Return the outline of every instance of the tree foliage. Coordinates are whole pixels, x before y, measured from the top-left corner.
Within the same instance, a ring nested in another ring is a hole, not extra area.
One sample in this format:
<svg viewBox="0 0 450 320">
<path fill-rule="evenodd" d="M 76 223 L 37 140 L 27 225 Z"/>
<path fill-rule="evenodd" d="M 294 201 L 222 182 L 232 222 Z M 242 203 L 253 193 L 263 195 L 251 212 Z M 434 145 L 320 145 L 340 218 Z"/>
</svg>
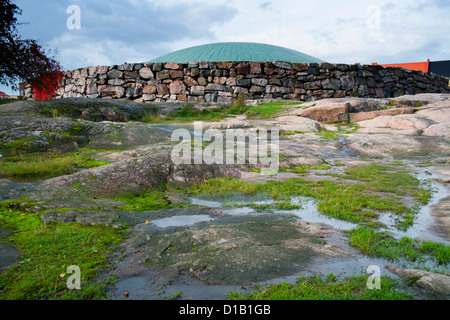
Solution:
<svg viewBox="0 0 450 320">
<path fill-rule="evenodd" d="M 47 81 L 46 85 L 42 80 L 61 71 L 61 67 L 52 54 L 51 50 L 47 49 L 40 45 L 37 41 L 29 39 L 21 39 L 17 31 L 17 27 L 18 23 L 17 16 L 21 14 L 22 10 L 10 0 L 0 0 L 0 84 L 11 86 L 13 89 L 17 89 L 17 83 L 26 81 L 30 83 L 33 87 L 40 86 L 41 90 L 48 91 L 56 89 L 44 87 L 50 84 L 54 85 L 54 81 Z"/>
</svg>

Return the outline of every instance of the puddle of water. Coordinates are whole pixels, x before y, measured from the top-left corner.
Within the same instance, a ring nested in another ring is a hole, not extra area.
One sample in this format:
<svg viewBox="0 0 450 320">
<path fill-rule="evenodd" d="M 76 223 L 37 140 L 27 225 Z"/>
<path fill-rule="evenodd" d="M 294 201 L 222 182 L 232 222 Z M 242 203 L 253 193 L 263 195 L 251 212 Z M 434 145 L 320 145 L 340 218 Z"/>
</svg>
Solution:
<svg viewBox="0 0 450 320">
<path fill-rule="evenodd" d="M 27 194 L 34 192 L 38 187 L 42 180 L 36 180 L 32 182 L 17 182 L 12 180 L 6 179 L 0 179 L 0 201 L 4 200 L 8 200 L 20 198 Z"/>
<path fill-rule="evenodd" d="M 166 300 L 168 297 L 180 292 L 182 293 L 180 299 L 185 300 L 223 300 L 230 291 L 236 291 L 245 292 L 241 286 L 227 285 L 209 285 L 191 277 L 186 281 L 177 281 L 170 284 L 159 285 L 153 281 L 147 276 L 135 276 L 117 282 L 114 287 L 110 292 L 111 298 L 115 300 Z M 129 292 L 129 296 L 127 299 L 124 295 L 125 290 Z"/>
<path fill-rule="evenodd" d="M 151 221 L 152 224 L 155 225 L 160 228 L 177 227 L 186 226 L 190 226 L 200 222 L 207 222 L 212 220 L 214 219 L 207 215 L 182 215 L 178 216 L 175 216 Z"/>
<path fill-rule="evenodd" d="M 148 125 L 154 128 L 170 134 L 177 129 L 183 128 L 181 129 L 186 129 L 191 132 L 193 132 L 193 128 L 191 125 L 181 124 L 150 124 Z"/>
<path fill-rule="evenodd" d="M 342 279 L 349 276 L 361 275 L 366 274 L 368 278 L 372 273 L 367 273 L 367 269 L 371 266 L 376 266 L 380 268 L 380 275 L 382 276 L 386 275 L 397 279 L 397 276 L 384 267 L 387 264 L 391 264 L 393 263 L 381 258 L 374 258 L 363 256 L 356 256 L 358 257 L 344 258 L 321 259 L 324 261 L 317 261 L 304 268 L 306 269 L 293 275 L 271 279 L 258 283 L 263 286 L 285 282 L 295 284 L 299 276 L 321 276 L 323 277 L 329 274 L 332 274 Z"/>
<path fill-rule="evenodd" d="M 332 227 L 341 230 L 350 230 L 358 226 L 356 224 L 328 217 L 320 213 L 317 208 L 317 205 L 314 199 L 311 199 L 299 197 L 293 197 L 290 204 L 302 206 L 300 209 L 288 210 L 273 210 L 274 213 L 292 215 L 298 216 L 302 220 L 312 223 L 318 223 Z M 251 204 L 249 203 L 257 205 L 274 204 L 277 202 L 273 200 L 268 200 L 261 197 L 257 197 L 258 201 L 254 201 L 256 197 L 248 196 L 242 196 L 244 197 L 234 198 L 233 197 L 227 198 L 208 198 L 208 200 L 197 198 L 189 198 L 192 204 L 205 206 L 213 208 L 222 208 L 223 213 L 232 215 L 249 214 L 254 214 L 259 212 L 255 209 L 245 204 Z M 233 203 L 237 205 L 231 206 L 228 206 Z"/>
<path fill-rule="evenodd" d="M 20 256 L 21 255 L 12 244 L 5 241 L 10 235 L 10 232 L 0 226 L 0 271 L 16 262 L 17 260 Z"/>
<path fill-rule="evenodd" d="M 191 204 L 194 205 L 204 206 L 212 208 L 220 208 L 222 207 L 222 203 L 217 201 L 207 200 L 196 198 L 191 198 L 189 199 Z"/>
<path fill-rule="evenodd" d="M 291 204 L 296 205 L 301 205 L 301 209 L 289 210 L 279 210 L 274 212 L 281 213 L 285 213 L 294 214 L 303 220 L 308 222 L 313 223 L 323 224 L 334 228 L 340 230 L 350 230 L 358 226 L 357 225 L 349 222 L 328 217 L 319 212 L 317 205 L 314 199 L 311 199 L 299 197 L 295 197 L 291 199 Z"/>
<path fill-rule="evenodd" d="M 432 192 L 432 196 L 428 204 L 422 207 L 419 211 L 414 221 L 414 224 L 406 231 L 397 230 L 394 225 L 395 223 L 394 218 L 389 214 L 381 214 L 378 220 L 387 226 L 387 230 L 396 238 L 407 237 L 443 243 L 447 245 L 450 244 L 450 241 L 439 236 L 433 233 L 432 225 L 436 222 L 430 213 L 432 206 L 440 202 L 440 201 L 448 196 L 448 190 L 441 184 L 430 179 L 439 178 L 439 175 L 433 174 L 430 176 L 424 173 L 425 170 L 421 170 L 416 176 L 422 182 L 429 181 Z"/>
<path fill-rule="evenodd" d="M 239 215 L 256 213 L 256 210 L 252 208 L 248 207 L 244 207 L 240 208 L 231 208 L 222 210 L 223 213 L 233 215 Z"/>
<path fill-rule="evenodd" d="M 263 286 L 281 282 L 295 283 L 300 275 L 307 276 L 318 275 L 325 276 L 331 273 L 340 278 L 348 276 L 367 274 L 367 278 L 373 273 L 367 273 L 368 267 L 374 265 L 379 267 L 382 275 L 386 275 L 394 278 L 398 277 L 384 267 L 387 264 L 405 268 L 421 266 L 428 268 L 439 268 L 429 261 L 418 262 L 392 261 L 382 258 L 369 257 L 347 247 L 350 252 L 354 253 L 347 257 L 319 257 L 292 275 L 271 279 L 258 283 Z M 221 285 L 211 286 L 194 279 L 187 281 L 180 280 L 163 286 L 157 286 L 146 278 L 137 276 L 117 282 L 115 292 L 119 294 L 114 297 L 122 299 L 124 290 L 130 291 L 130 299 L 164 299 L 178 292 L 182 292 L 181 299 L 223 299 L 231 291 L 240 291 L 244 293 L 253 289 L 252 287 L 238 287 L 230 285 Z M 414 225 L 405 232 L 398 231 L 395 227 L 395 221 L 389 213 L 381 213 L 379 220 L 388 226 L 388 231 L 396 237 L 407 236 L 413 238 L 441 241 L 445 240 L 433 235 L 431 225 L 434 221 L 430 213 L 430 207 L 449 195 L 448 191 L 440 183 L 431 183 L 434 190 L 430 203 L 422 208 L 417 216 Z M 191 204 L 199 205 L 212 208 L 220 208 L 223 213 L 231 215 L 265 214 L 248 205 L 273 204 L 277 201 L 261 196 L 244 196 L 240 195 L 221 197 L 217 196 L 201 198 L 190 198 Z M 295 216 L 304 221 L 321 224 L 340 230 L 349 230 L 355 228 L 356 224 L 327 217 L 318 211 L 316 202 L 313 198 L 295 197 L 291 199 L 291 205 L 299 205 L 300 209 L 288 210 L 271 210 L 272 213 Z M 196 216 L 178 216 L 152 221 L 157 226 L 163 228 L 174 226 L 182 226 L 194 224 L 203 221 L 210 221 L 211 217 L 207 215 L 200 215 Z M 427 180 L 431 177 L 425 176 Z"/>
<path fill-rule="evenodd" d="M 433 232 L 433 225 L 436 222 L 430 213 L 430 208 L 449 195 L 446 187 L 439 183 L 430 179 L 441 177 L 436 174 L 429 175 L 425 173 L 426 170 L 416 168 L 418 173 L 415 175 L 422 183 L 429 182 L 432 190 L 432 197 L 427 205 L 421 207 L 416 217 L 413 225 L 406 231 L 397 230 L 395 218 L 392 214 L 380 212 L 379 221 L 386 225 L 385 231 L 391 233 L 394 238 L 399 239 L 402 237 L 407 237 L 444 243 L 446 245 L 450 244 L 449 240 L 441 237 Z M 245 204 L 274 204 L 276 202 L 266 197 L 258 196 L 234 195 L 225 197 L 191 198 L 190 199 L 192 204 L 200 205 L 213 208 L 222 208 L 223 213 L 232 215 L 249 214 L 255 214 L 259 211 Z M 328 217 L 319 212 L 315 200 L 311 198 L 298 197 L 294 197 L 290 200 L 292 205 L 300 205 L 301 209 L 287 210 L 271 210 L 276 213 L 294 215 L 307 222 L 322 224 L 340 230 L 350 230 L 357 227 L 357 224 L 341 220 Z"/>
</svg>

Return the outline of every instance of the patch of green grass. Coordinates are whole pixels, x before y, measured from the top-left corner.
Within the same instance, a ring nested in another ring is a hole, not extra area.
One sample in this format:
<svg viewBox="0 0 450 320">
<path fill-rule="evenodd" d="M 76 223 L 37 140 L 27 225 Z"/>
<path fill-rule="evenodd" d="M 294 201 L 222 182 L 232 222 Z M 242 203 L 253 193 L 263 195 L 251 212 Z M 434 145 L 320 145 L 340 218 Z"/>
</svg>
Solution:
<svg viewBox="0 0 450 320">
<path fill-rule="evenodd" d="M 30 142 L 31 142 L 36 138 L 34 137 L 24 137 L 26 138 L 21 138 L 14 141 L 13 141 L 3 144 L 0 145 L 0 149 L 9 149 L 22 151 L 27 149 Z"/>
<path fill-rule="evenodd" d="M 285 132 L 281 133 L 281 135 L 288 136 L 299 134 L 304 134 L 309 132 L 299 131 L 295 131 L 293 132 Z"/>
<path fill-rule="evenodd" d="M 290 201 L 290 197 L 299 196 L 316 198 L 319 211 L 330 217 L 357 223 L 365 223 L 372 226 L 382 225 L 376 221 L 379 215 L 375 212 L 390 212 L 395 216 L 397 229 L 407 230 L 413 223 L 420 205 L 428 202 L 431 195 L 429 190 L 423 189 L 419 180 L 408 174 L 408 172 L 397 167 L 382 166 L 371 164 L 346 169 L 345 175 L 331 174 L 331 175 L 361 182 L 362 183 L 350 183 L 342 181 L 332 181 L 328 180 L 312 181 L 299 178 L 293 178 L 282 181 L 268 181 L 264 183 L 246 182 L 235 179 L 212 179 L 190 189 L 192 193 L 203 194 L 212 194 L 224 196 L 231 194 L 245 194 L 249 195 L 264 194 L 276 200 Z M 290 169 L 284 169 L 280 171 L 294 172 L 305 175 L 311 167 L 301 166 Z M 404 196 L 412 197 L 417 201 L 410 206 L 402 202 Z M 324 165 L 319 168 L 327 169 Z"/>
<path fill-rule="evenodd" d="M 323 164 L 321 165 L 311 166 L 310 169 L 317 170 L 327 170 L 331 168 L 331 166 L 329 165 Z"/>
<path fill-rule="evenodd" d="M 287 104 L 279 105 L 272 103 L 267 103 L 265 104 L 260 104 L 256 106 L 249 106 L 245 113 L 249 119 L 261 119 L 265 120 L 273 118 L 275 116 L 281 112 L 286 108 L 282 106 Z"/>
<path fill-rule="evenodd" d="M 295 173 L 300 175 L 304 175 L 308 173 L 310 169 L 311 170 L 327 170 L 331 168 L 331 166 L 326 164 L 321 164 L 323 165 L 307 166 L 308 165 L 301 166 L 297 166 L 290 169 L 286 168 L 280 168 L 279 171 L 282 172 L 290 172 Z"/>
<path fill-rule="evenodd" d="M 286 106 L 291 105 L 298 105 L 302 102 L 284 101 L 274 101 L 276 102 L 262 103 L 255 106 L 249 106 L 242 103 L 236 103 L 229 106 L 223 107 L 223 111 L 227 114 L 233 114 L 235 115 L 246 114 L 249 119 L 260 119 L 265 120 L 270 119 L 282 112 Z"/>
<path fill-rule="evenodd" d="M 298 178 L 293 178 L 283 181 L 269 181 L 264 183 L 246 182 L 234 179 L 211 179 L 198 186 L 191 188 L 190 191 L 196 194 L 211 194 L 223 196 L 230 194 L 244 194 L 249 195 L 264 194 L 270 196 L 275 200 L 279 200 L 290 201 L 290 197 L 297 196 L 308 197 L 312 197 L 316 199 L 318 203 L 318 209 L 327 216 L 353 222 L 362 222 L 371 220 L 371 217 L 363 214 L 363 210 L 388 211 L 392 211 L 400 213 L 408 212 L 409 208 L 402 204 L 391 199 L 385 199 L 373 194 L 365 193 L 366 189 L 364 185 L 358 184 L 339 184 L 332 181 L 323 180 L 314 182 Z"/>
<path fill-rule="evenodd" d="M 166 185 L 164 185 L 159 188 L 152 189 L 139 194 L 131 194 L 119 196 L 115 197 L 116 200 L 124 202 L 128 205 L 119 208 L 121 209 L 126 210 L 144 211 L 149 210 L 156 210 L 164 208 L 178 208 L 186 206 L 182 204 L 176 204 L 171 202 L 166 192 Z"/>
<path fill-rule="evenodd" d="M 0 99 L 0 105 L 7 104 L 11 103 L 15 101 L 19 101 L 21 100 L 13 99 Z"/>
<path fill-rule="evenodd" d="M 175 122 L 182 123 L 189 123 L 195 121 L 199 121 L 212 122 L 219 121 L 227 117 L 226 113 L 222 112 L 221 107 L 211 108 L 195 109 L 193 104 L 189 104 L 177 111 L 166 116 L 157 115 L 150 113 L 146 113 L 143 117 L 142 121 L 146 123 L 171 123 Z"/>
<path fill-rule="evenodd" d="M 269 119 L 284 110 L 286 105 L 299 104 L 302 102 L 283 101 L 259 104 L 256 106 L 251 106 L 245 105 L 245 101 L 239 99 L 234 103 L 228 105 L 199 109 L 195 109 L 193 104 L 188 104 L 182 109 L 166 116 L 156 115 L 149 113 L 145 114 L 143 118 L 143 122 L 152 123 L 165 123 L 176 122 L 183 123 L 197 121 L 213 122 L 223 120 L 223 119 L 232 115 L 239 115 L 246 114 L 248 118 L 255 119 Z"/>
<path fill-rule="evenodd" d="M 75 168 L 91 168 L 110 164 L 107 162 L 96 160 L 78 153 L 64 154 L 66 155 L 54 154 L 32 154 L 13 157 L 5 157 L 0 163 L 0 176 L 5 176 L 9 177 L 16 176 L 33 176 L 53 174 L 61 174 L 69 172 Z"/>
<path fill-rule="evenodd" d="M 431 191 L 424 187 L 419 180 L 411 175 L 409 171 L 398 166 L 384 166 L 376 164 L 359 166 L 347 168 L 344 174 L 327 173 L 329 175 L 345 179 L 360 181 L 364 182 L 368 192 L 374 192 L 379 194 L 387 201 L 381 201 L 380 204 L 384 202 L 393 204 L 391 211 L 397 215 L 397 228 L 405 230 L 411 226 L 418 211 L 420 206 L 428 203 L 431 197 Z M 416 201 L 408 208 L 399 202 L 403 197 L 411 197 Z"/>
<path fill-rule="evenodd" d="M 380 280 L 381 285 L 381 289 L 377 290 L 371 290 L 367 288 L 367 282 L 368 276 L 366 275 L 348 277 L 338 282 L 335 276 L 327 275 L 328 280 L 325 280 L 318 276 L 308 277 L 299 277 L 294 285 L 286 282 L 260 287 L 256 290 L 246 295 L 233 291 L 228 294 L 228 298 L 232 300 L 410 300 L 414 297 L 409 293 L 402 290 L 400 282 L 389 277 L 382 276 Z"/>
<path fill-rule="evenodd" d="M 267 204 L 259 204 L 249 203 L 245 204 L 246 207 L 250 207 L 257 210 L 259 212 L 267 212 L 267 211 L 271 212 L 274 210 L 293 210 L 300 209 L 301 205 L 292 204 L 288 202 L 280 201 L 276 202 Z M 244 206 L 244 204 L 243 204 L 239 206 Z"/>
<path fill-rule="evenodd" d="M 182 291 L 178 291 L 180 292 L 175 292 L 174 294 L 166 296 L 166 299 L 169 300 L 176 300 L 180 299 L 182 295 Z"/>
<path fill-rule="evenodd" d="M 300 174 L 304 174 L 308 173 L 308 169 L 311 167 L 308 166 L 297 166 L 290 169 L 290 172 L 296 173 L 302 175 Z"/>
<path fill-rule="evenodd" d="M 108 282 L 101 283 L 96 281 L 99 271 L 108 266 L 108 254 L 112 252 L 125 235 L 122 231 L 104 226 L 86 226 L 76 223 L 67 224 L 61 223 L 51 223 L 45 226 L 39 218 L 39 214 L 22 211 L 10 207 L 10 203 L 3 201 L 0 205 L 0 223 L 5 227 L 12 229 L 15 233 L 9 240 L 22 254 L 19 262 L 0 274 L 0 299 L 26 300 L 51 299 L 79 299 L 86 300 L 106 298 L 106 286 Z M 68 290 L 66 283 L 67 279 L 70 275 L 65 274 L 70 265 L 77 265 L 81 271 L 81 290 Z"/>
<path fill-rule="evenodd" d="M 318 132 L 317 134 L 322 136 L 322 139 L 329 140 L 335 140 L 339 138 L 337 134 L 334 132 L 328 131 L 324 131 L 322 132 Z"/>
<path fill-rule="evenodd" d="M 393 261 L 398 261 L 403 259 L 411 262 L 418 261 L 428 261 L 432 260 L 439 264 L 448 264 L 450 261 L 450 247 L 443 244 L 429 241 L 424 241 L 403 237 L 399 240 L 394 239 L 388 232 L 378 232 L 364 226 L 360 226 L 347 232 L 347 234 L 350 240 L 349 244 L 356 247 L 362 252 L 368 255 L 378 257 L 383 257 Z"/>
<path fill-rule="evenodd" d="M 127 203 L 127 205 L 119 208 L 125 210 L 145 211 L 146 210 L 155 210 L 167 207 L 170 205 L 169 201 L 166 196 L 164 192 L 159 191 L 155 190 L 156 191 L 148 191 L 142 194 L 136 196 L 134 195 L 124 196 L 120 197 L 116 197 L 116 199 L 121 201 Z"/>
<path fill-rule="evenodd" d="M 429 190 L 422 188 L 419 180 L 411 175 L 406 169 L 396 167 L 384 166 L 376 164 L 369 164 L 371 165 L 358 166 L 345 169 L 345 174 L 330 174 L 330 175 L 346 179 L 361 181 L 366 182 L 371 191 L 390 193 L 402 196 L 408 195 L 412 196 L 422 204 L 427 204 L 431 197 L 431 193 Z"/>
<path fill-rule="evenodd" d="M 339 167 L 345 166 L 346 165 L 340 162 L 336 161 L 335 160 L 334 166 Z"/>
<path fill-rule="evenodd" d="M 434 166 L 434 164 L 432 163 L 424 163 L 422 164 L 418 164 L 417 167 L 427 167 Z"/>
</svg>

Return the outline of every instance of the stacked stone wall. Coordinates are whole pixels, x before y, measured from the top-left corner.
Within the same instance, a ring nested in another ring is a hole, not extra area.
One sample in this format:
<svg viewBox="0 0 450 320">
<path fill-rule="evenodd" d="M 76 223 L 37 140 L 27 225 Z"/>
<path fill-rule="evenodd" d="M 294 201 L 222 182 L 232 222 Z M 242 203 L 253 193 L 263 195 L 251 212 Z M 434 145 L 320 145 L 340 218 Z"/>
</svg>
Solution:
<svg viewBox="0 0 450 320">
<path fill-rule="evenodd" d="M 88 67 L 65 72 L 61 87 L 57 92 L 56 98 L 79 97 L 118 99 L 126 99 L 146 103 L 170 101 L 221 103 L 229 103 L 240 94 L 245 94 L 246 98 L 253 100 L 278 99 L 307 101 L 328 98 L 334 98 L 347 96 L 364 97 L 377 97 L 382 98 L 421 93 L 450 93 L 449 79 L 438 75 L 398 68 L 387 68 L 377 65 L 351 65 L 322 63 L 318 64 L 308 63 L 268 62 L 191 62 L 187 64 L 167 63 L 142 63 Z M 33 95 L 29 87 L 26 92 L 28 99 Z"/>
</svg>

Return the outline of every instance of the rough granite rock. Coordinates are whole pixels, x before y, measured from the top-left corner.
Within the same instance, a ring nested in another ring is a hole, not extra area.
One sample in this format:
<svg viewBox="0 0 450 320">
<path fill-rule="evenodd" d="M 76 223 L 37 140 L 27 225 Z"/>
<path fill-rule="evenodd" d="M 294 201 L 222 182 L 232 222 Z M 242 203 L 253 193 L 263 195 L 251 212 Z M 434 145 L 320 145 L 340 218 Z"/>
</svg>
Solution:
<svg viewBox="0 0 450 320">
<path fill-rule="evenodd" d="M 350 109 L 349 106 L 339 102 L 325 102 L 322 100 L 319 105 L 314 106 L 303 109 L 298 109 L 292 112 L 291 111 L 291 115 L 308 118 L 314 120 L 322 122 L 348 122 L 348 114 Z"/>
<path fill-rule="evenodd" d="M 427 128 L 423 131 L 423 135 L 430 136 L 450 137 L 450 121 L 446 123 L 441 123 L 433 125 Z"/>
<path fill-rule="evenodd" d="M 389 270 L 395 274 L 399 275 L 408 285 L 410 287 L 417 290 L 420 293 L 434 296 L 437 299 L 441 299 L 446 300 L 450 299 L 450 276 L 447 274 L 440 274 L 414 269 L 403 269 L 388 265 L 384 266 Z"/>
<path fill-rule="evenodd" d="M 416 112 L 418 110 L 415 108 L 408 108 L 404 107 L 406 108 L 395 108 L 384 110 L 365 112 L 351 113 L 350 116 L 350 122 L 353 123 L 359 122 L 361 121 L 368 120 L 381 116 L 392 116 L 404 114 L 412 114 Z"/>
<path fill-rule="evenodd" d="M 71 119 L 62 117 L 56 118 L 45 118 L 34 115 L 16 114 L 0 117 L 0 150 L 14 150 L 20 152 L 41 152 L 50 150 L 67 152 L 80 150 L 78 145 L 88 141 L 85 126 Z"/>
<path fill-rule="evenodd" d="M 22 113 L 29 114 L 39 114 L 45 116 L 63 116 L 75 119 L 83 119 L 97 122 L 102 121 L 113 121 L 118 122 L 136 120 L 141 120 L 145 114 L 164 115 L 179 110 L 188 103 L 180 102 L 153 103 L 151 104 L 139 103 L 125 100 L 92 98 L 65 98 L 63 99 L 57 99 L 49 101 L 18 101 L 5 105 L 0 108 L 0 115 L 6 115 Z"/>
<path fill-rule="evenodd" d="M 318 122 L 307 118 L 295 116 L 282 116 L 284 117 L 279 117 L 275 119 L 276 125 L 278 126 L 281 133 L 288 132 L 319 132 L 321 129 L 321 124 Z"/>
<path fill-rule="evenodd" d="M 406 115 L 388 116 L 381 116 L 371 120 L 367 120 L 359 122 L 358 123 L 359 126 L 365 128 L 388 128 L 396 130 L 409 130 L 407 129 L 423 130 L 427 128 L 434 123 L 430 120 L 426 120 L 415 115 L 410 115 Z"/>
<path fill-rule="evenodd" d="M 49 118 L 36 115 L 15 114 L 0 117 L 0 150 L 6 150 L 6 152 L 19 151 L 23 153 L 52 151 L 59 152 L 69 152 L 80 151 L 80 148 L 89 144 L 89 148 L 110 148 L 111 146 L 124 147 L 167 141 L 167 132 L 149 125 L 144 124 L 97 122 L 82 120 L 78 121 L 70 118 L 64 117 Z"/>
<path fill-rule="evenodd" d="M 421 117 L 428 119 L 437 123 L 448 122 L 450 122 L 450 100 L 445 102 L 432 103 L 434 104 L 427 105 L 427 107 L 422 110 L 418 111 L 416 114 Z"/>
<path fill-rule="evenodd" d="M 137 158 L 121 161 L 105 166 L 90 169 L 70 175 L 58 177 L 46 180 L 41 184 L 37 192 L 33 197 L 47 200 L 54 199 L 59 197 L 70 198 L 79 196 L 83 197 L 88 196 L 116 196 L 122 194 L 139 194 L 150 188 L 158 187 L 168 183 L 177 186 L 185 186 L 208 178 L 217 177 L 230 177 L 239 178 L 240 174 L 240 170 L 232 165 L 180 165 L 176 166 L 171 160 L 170 153 L 164 152 L 165 153 L 147 155 Z"/>
<path fill-rule="evenodd" d="M 351 98 L 347 97 L 345 98 L 341 98 L 325 99 L 313 102 L 303 104 L 301 109 L 297 109 L 290 114 L 312 119 L 321 122 L 350 122 L 350 114 L 355 113 L 376 111 L 389 106 L 389 101 L 386 99 L 358 98 Z"/>
<path fill-rule="evenodd" d="M 92 211 L 67 211 L 51 211 L 47 212 L 40 216 L 45 225 L 51 222 L 55 222 L 68 223 L 77 222 L 84 225 L 111 225 L 119 216 L 118 214 L 110 211 L 106 212 Z"/>
<path fill-rule="evenodd" d="M 397 134 L 393 139 L 392 131 L 399 133 L 405 130 L 380 129 L 382 130 L 391 130 L 391 132 L 384 132 L 384 134 L 365 134 L 358 132 L 354 134 L 346 135 L 346 147 L 352 150 L 359 155 L 368 157 L 399 158 L 430 157 L 442 157 L 450 155 L 450 144 L 445 140 L 440 137 L 436 137 L 413 135 L 407 135 Z"/>
</svg>

